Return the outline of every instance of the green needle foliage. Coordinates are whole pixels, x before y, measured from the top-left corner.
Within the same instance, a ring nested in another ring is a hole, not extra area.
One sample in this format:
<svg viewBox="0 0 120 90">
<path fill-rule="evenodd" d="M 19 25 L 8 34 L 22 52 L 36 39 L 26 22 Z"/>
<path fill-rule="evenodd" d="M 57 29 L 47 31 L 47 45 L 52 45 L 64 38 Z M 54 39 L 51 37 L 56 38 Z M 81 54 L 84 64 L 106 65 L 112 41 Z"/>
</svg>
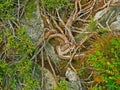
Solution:
<svg viewBox="0 0 120 90">
<path fill-rule="evenodd" d="M 61 7 L 68 3 L 68 0 L 42 0 L 42 4 L 47 8 L 55 9 L 56 8 Z"/>
<path fill-rule="evenodd" d="M 15 33 L 16 34 L 14 37 L 13 33 L 11 33 L 9 29 L 7 31 L 6 29 L 7 42 L 6 47 L 3 49 L 6 50 L 6 51 L 11 49 L 14 50 L 15 50 L 14 53 L 20 55 L 18 54 L 22 55 L 20 54 L 25 55 L 29 54 L 27 53 L 31 54 L 32 54 L 32 53 L 35 48 L 35 47 L 30 40 L 30 39 L 27 35 L 24 28 L 19 28 L 21 29 L 17 29 Z"/>
<path fill-rule="evenodd" d="M 4 61 L 0 60 L 0 89 L 7 90 L 11 89 L 14 90 L 20 90 L 18 89 L 23 90 L 31 90 L 35 89 L 34 90 L 39 88 L 40 86 L 39 87 L 40 83 L 40 78 L 36 78 L 34 75 L 33 73 L 32 75 L 32 66 L 33 68 L 32 64 L 33 64 L 31 60 L 30 62 L 30 59 L 26 57 L 24 57 L 19 61 L 15 63 L 17 64 L 9 65 Z"/>
<path fill-rule="evenodd" d="M 53 90 L 69 90 L 69 87 L 67 81 L 63 81 L 65 80 L 61 81 L 60 82 Z"/>
<path fill-rule="evenodd" d="M 46 9 L 53 9 L 53 10 L 57 8 L 60 8 L 65 6 L 71 8 L 73 8 L 73 4 L 68 0 L 42 0 L 41 3 Z"/>
<path fill-rule="evenodd" d="M 96 31 L 97 29 L 97 24 L 93 17 L 91 15 L 90 21 L 88 25 L 88 30 L 92 31 Z"/>
<path fill-rule="evenodd" d="M 107 40 L 108 46 L 104 45 L 102 48 L 98 43 L 96 46 L 97 50 L 93 53 L 95 54 L 90 55 L 89 58 L 89 64 L 96 69 L 96 71 L 94 77 L 94 81 L 96 82 L 95 85 L 93 85 L 91 90 L 119 90 L 120 88 L 120 39 L 113 38 L 115 39 L 109 40 L 108 41 Z M 103 48 L 104 46 L 104 50 Z M 106 47 L 108 48 L 105 48 Z"/>
<path fill-rule="evenodd" d="M 4 53 L 5 51 L 7 55 L 6 56 L 5 55 L 6 59 L 2 59 L 1 57 L 0 64 L 0 89 L 5 90 L 10 90 L 8 89 L 15 90 L 35 90 L 40 89 L 40 84 L 41 78 L 40 80 L 41 72 L 41 71 L 39 67 L 30 60 L 30 57 L 35 49 L 35 47 L 30 40 L 26 33 L 24 28 L 20 28 L 15 30 L 15 36 L 13 33 L 12 34 L 8 28 L 5 33 L 7 38 L 7 42 L 5 46 L 4 47 Z M 3 41 L 3 39 L 1 36 L 1 41 Z M 12 56 L 14 57 L 11 57 Z"/>
<path fill-rule="evenodd" d="M 14 0 L 0 0 L 0 18 L 6 19 L 10 19 L 8 20 L 13 19 L 14 7 Z"/>
</svg>

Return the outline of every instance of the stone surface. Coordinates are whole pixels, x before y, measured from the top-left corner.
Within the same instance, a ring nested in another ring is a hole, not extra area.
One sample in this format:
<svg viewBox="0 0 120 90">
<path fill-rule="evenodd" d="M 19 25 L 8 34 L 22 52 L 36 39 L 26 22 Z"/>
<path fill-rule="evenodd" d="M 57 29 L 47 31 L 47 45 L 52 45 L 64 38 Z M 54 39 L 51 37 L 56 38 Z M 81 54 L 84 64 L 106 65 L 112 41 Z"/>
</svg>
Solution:
<svg viewBox="0 0 120 90">
<path fill-rule="evenodd" d="M 80 90 L 80 87 L 78 82 L 76 81 L 74 82 L 68 82 L 69 88 L 69 90 Z"/>
<path fill-rule="evenodd" d="M 65 75 L 68 80 L 69 90 L 83 90 L 82 87 L 81 82 L 77 74 L 72 70 L 70 69 L 72 68 L 68 68 L 65 74 Z"/>
<path fill-rule="evenodd" d="M 73 81 L 77 81 L 78 79 L 78 77 L 76 73 L 72 70 L 70 69 L 72 68 L 68 68 L 65 74 L 65 75 L 68 80 L 72 82 Z"/>
<path fill-rule="evenodd" d="M 116 18 L 116 22 L 115 20 L 110 26 L 111 29 L 116 31 L 120 31 L 120 16 L 119 14 Z"/>
<path fill-rule="evenodd" d="M 96 21 L 102 18 L 108 11 L 108 9 L 106 8 L 96 13 L 94 17 L 94 21 Z"/>
<path fill-rule="evenodd" d="M 99 23 L 102 27 L 104 27 L 104 28 L 109 28 L 108 26 L 110 26 L 111 28 L 114 28 L 114 25 L 116 27 L 116 24 L 118 26 L 119 24 L 118 24 L 119 22 L 115 22 L 115 21 L 118 21 L 118 19 L 120 19 L 120 17 L 118 17 L 120 13 L 120 7 L 118 7 L 116 6 L 116 7 L 112 7 L 110 6 L 109 8 L 106 8 L 97 12 L 94 17 L 94 20 L 100 23 Z M 120 2 L 117 2 L 118 5 Z M 117 27 L 117 30 L 119 27 Z M 114 24 L 113 22 L 115 22 Z M 113 23 L 113 26 L 112 23 Z M 111 25 L 112 25 L 112 26 Z"/>
<path fill-rule="evenodd" d="M 114 22 L 110 25 L 110 27 L 111 29 L 117 31 L 115 30 L 120 31 L 120 21 L 116 21 Z"/>
<path fill-rule="evenodd" d="M 57 85 L 53 76 L 51 72 L 47 69 L 43 68 L 42 71 L 43 69 L 43 75 L 44 85 L 43 90 L 53 90 L 53 88 Z"/>
<path fill-rule="evenodd" d="M 33 12 L 33 17 L 25 19 L 22 19 L 21 22 L 23 23 L 23 27 L 25 27 L 27 33 L 31 39 L 32 42 L 34 43 L 38 41 L 44 29 L 43 21 L 42 21 L 41 17 L 38 18 L 36 14 L 38 13 Z"/>
</svg>

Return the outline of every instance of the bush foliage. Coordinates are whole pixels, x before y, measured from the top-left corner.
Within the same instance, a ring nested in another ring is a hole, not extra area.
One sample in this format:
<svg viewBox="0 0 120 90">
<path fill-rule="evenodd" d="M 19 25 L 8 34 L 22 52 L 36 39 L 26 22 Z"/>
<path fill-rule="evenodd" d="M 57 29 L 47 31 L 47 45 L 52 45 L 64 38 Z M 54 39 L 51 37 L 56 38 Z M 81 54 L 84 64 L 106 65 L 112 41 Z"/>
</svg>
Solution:
<svg viewBox="0 0 120 90">
<path fill-rule="evenodd" d="M 13 32 L 12 34 L 8 28 L 5 33 L 7 38 L 7 42 L 5 46 L 4 47 L 4 52 L 6 52 L 5 59 L 3 58 L 1 58 L 0 63 L 0 89 L 6 90 L 10 89 L 15 90 L 21 89 L 28 90 L 35 89 L 39 89 L 40 85 L 40 68 L 30 60 L 30 57 L 35 48 L 35 47 L 31 42 L 29 38 L 26 33 L 24 28 L 19 28 L 21 29 L 16 29 L 16 34 L 14 37 Z M 1 41 L 3 41 L 3 39 L 1 36 Z M 33 67 L 37 67 L 35 69 L 35 71 Z M 12 54 L 13 52 L 13 56 Z"/>
<path fill-rule="evenodd" d="M 120 39 L 119 39 L 113 38 L 115 39 L 112 39 L 108 41 L 105 42 L 109 43 L 102 46 L 99 44 L 96 45 L 97 50 L 93 53 L 95 54 L 90 55 L 89 58 L 89 62 L 90 66 L 94 67 L 95 69 L 94 80 L 96 83 L 96 84 L 92 86 L 92 90 L 105 90 L 103 89 L 107 90 L 105 89 L 110 90 L 118 90 L 120 89 L 119 85 L 120 87 L 120 81 L 119 83 L 120 79 Z"/>
<path fill-rule="evenodd" d="M 75 6 L 74 0 L 40 0 L 40 6 L 33 0 L 18 0 L 15 2 L 16 0 L 0 0 L 0 90 L 41 90 L 41 71 L 39 65 L 33 60 L 31 60 L 32 57 L 34 52 L 39 54 L 40 53 L 44 53 L 43 55 L 36 56 L 40 59 L 45 56 L 44 50 L 48 53 L 48 55 L 52 57 L 51 60 L 55 61 L 55 60 L 60 57 L 57 57 L 56 53 L 51 53 L 51 50 L 54 50 L 56 47 L 56 45 L 53 46 L 48 44 L 49 41 L 45 40 L 48 36 L 42 41 L 46 43 L 46 48 L 41 42 L 38 47 L 34 45 L 31 41 L 24 28 L 21 24 L 22 24 L 22 19 L 26 18 L 26 20 L 35 17 L 34 14 L 37 10 L 44 10 L 39 13 L 43 18 L 43 23 L 48 29 L 52 30 L 56 29 L 55 33 L 61 35 L 58 30 L 63 30 L 63 35 L 64 33 L 67 39 L 68 37 L 68 42 L 62 43 L 64 44 L 71 43 L 72 40 L 69 40 L 72 36 L 76 38 L 76 41 L 80 42 L 87 34 L 83 32 L 82 33 L 82 34 L 78 31 L 82 26 L 87 25 L 86 31 L 89 33 L 95 32 L 99 34 L 103 34 L 105 30 L 103 28 L 99 28 L 96 21 L 94 21 L 94 17 L 88 17 L 91 16 L 89 13 L 84 16 L 84 13 L 90 11 L 91 15 L 93 10 L 94 12 L 94 7 L 92 11 L 88 7 L 86 8 L 83 7 L 88 4 L 82 5 L 81 5 L 77 2 Z M 104 40 L 99 42 L 99 44 L 95 44 L 95 50 L 93 54 L 89 55 L 87 61 L 88 61 L 86 65 L 92 67 L 93 71 L 93 76 L 89 79 L 93 79 L 94 83 L 90 84 L 90 90 L 120 90 L 120 39 L 118 38 L 107 39 L 106 37 L 101 37 L 99 38 L 104 38 Z M 52 90 L 69 90 L 67 81 L 60 81 L 56 87 Z M 84 76 L 83 74 L 85 73 L 86 67 L 85 68 L 83 64 L 81 71 L 77 73 L 79 73 L 80 77 Z M 56 9 L 61 9 L 58 12 L 65 23 L 65 25 L 61 23 L 58 17 Z M 66 19 L 70 20 L 69 25 L 71 22 L 70 28 L 66 28 L 66 24 L 67 20 Z M 42 51 L 38 53 L 36 49 L 41 48 L 39 47 L 44 47 L 43 52 Z M 93 0 L 80 0 L 81 3 L 87 2 Z M 66 30 L 70 31 L 71 33 L 67 35 Z M 86 68 L 89 70 L 86 75 L 90 72 L 91 69 Z M 75 28 L 76 28 L 77 32 L 73 32 Z M 76 19 L 72 20 L 70 19 L 71 17 Z M 70 52 L 71 56 L 74 50 Z M 53 68 L 58 65 L 55 64 L 52 68 Z M 86 15 L 89 19 L 85 19 Z M 57 70 L 58 69 L 55 69 L 55 74 Z M 53 48 L 49 49 L 49 46 Z M 76 46 L 78 44 L 75 44 L 75 48 Z M 66 55 L 70 53 L 65 53 Z M 72 13 L 73 11 L 73 15 L 72 17 Z M 83 21 L 82 23 L 79 21 Z M 62 47 L 61 42 L 60 45 Z M 82 24 L 80 27 L 79 26 L 81 24 Z M 29 26 L 32 27 L 32 25 Z M 51 63 L 50 66 L 52 66 Z M 55 18 L 50 18 L 53 17 Z M 34 23 L 37 24 L 39 23 Z M 34 31 L 34 26 L 33 29 Z M 78 33 L 80 34 L 75 34 Z M 46 59 L 45 62 L 47 61 Z"/>
</svg>

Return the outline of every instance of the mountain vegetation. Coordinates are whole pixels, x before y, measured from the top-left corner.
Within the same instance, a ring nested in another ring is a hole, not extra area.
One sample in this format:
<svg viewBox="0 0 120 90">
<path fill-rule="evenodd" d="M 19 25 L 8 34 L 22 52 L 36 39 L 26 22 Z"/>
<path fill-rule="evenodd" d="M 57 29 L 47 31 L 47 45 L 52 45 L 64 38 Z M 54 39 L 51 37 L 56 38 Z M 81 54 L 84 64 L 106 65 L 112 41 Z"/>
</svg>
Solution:
<svg viewBox="0 0 120 90">
<path fill-rule="evenodd" d="M 0 0 L 0 90 L 119 90 L 120 88 L 120 0 Z"/>
</svg>

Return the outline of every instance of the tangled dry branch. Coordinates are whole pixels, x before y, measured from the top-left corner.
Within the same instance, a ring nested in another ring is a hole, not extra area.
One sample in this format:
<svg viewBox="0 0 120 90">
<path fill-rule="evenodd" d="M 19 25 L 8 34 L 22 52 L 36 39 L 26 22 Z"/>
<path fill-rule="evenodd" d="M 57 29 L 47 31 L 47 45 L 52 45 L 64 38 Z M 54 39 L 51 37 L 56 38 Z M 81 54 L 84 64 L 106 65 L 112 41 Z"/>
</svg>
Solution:
<svg viewBox="0 0 120 90">
<path fill-rule="evenodd" d="M 44 31 L 43 38 L 38 41 L 37 44 L 38 45 L 40 45 L 45 39 L 48 43 L 51 39 L 56 38 L 59 42 L 60 43 L 55 46 L 53 46 L 56 53 L 56 50 L 58 55 L 61 59 L 65 59 L 69 60 L 71 57 L 71 53 L 75 53 L 77 52 L 76 47 L 79 48 L 84 47 L 86 47 L 82 44 L 91 38 L 92 37 L 88 37 L 94 34 L 93 33 L 88 31 L 89 35 L 86 40 L 86 37 L 82 40 L 78 42 L 76 42 L 75 37 L 76 34 L 81 33 L 83 33 L 87 30 L 84 28 L 81 28 L 80 25 L 76 26 L 74 26 L 74 23 L 80 22 L 78 23 L 84 22 L 82 26 L 83 27 L 88 23 L 90 19 L 90 15 L 93 15 L 100 10 L 105 8 L 109 6 L 111 2 L 112 1 L 101 0 L 99 1 L 95 0 L 91 0 L 87 3 L 83 5 L 81 5 L 81 1 L 79 0 L 75 0 L 74 2 L 74 6 L 73 11 L 69 14 L 71 15 L 66 15 L 66 17 L 69 16 L 67 20 L 62 19 L 60 12 L 61 7 L 56 9 L 53 16 L 52 13 L 47 11 L 42 7 L 41 10 L 41 16 L 44 22 L 44 25 L 46 29 Z M 76 55 L 74 54 L 74 57 L 80 56 L 82 55 Z M 100 2 L 104 2 L 102 4 L 98 3 Z M 79 33 L 74 33 L 74 32 L 78 32 Z M 98 5 L 99 7 L 95 6 Z M 74 31 L 73 29 L 74 27 Z M 74 51 L 75 49 L 75 52 Z"/>
</svg>

